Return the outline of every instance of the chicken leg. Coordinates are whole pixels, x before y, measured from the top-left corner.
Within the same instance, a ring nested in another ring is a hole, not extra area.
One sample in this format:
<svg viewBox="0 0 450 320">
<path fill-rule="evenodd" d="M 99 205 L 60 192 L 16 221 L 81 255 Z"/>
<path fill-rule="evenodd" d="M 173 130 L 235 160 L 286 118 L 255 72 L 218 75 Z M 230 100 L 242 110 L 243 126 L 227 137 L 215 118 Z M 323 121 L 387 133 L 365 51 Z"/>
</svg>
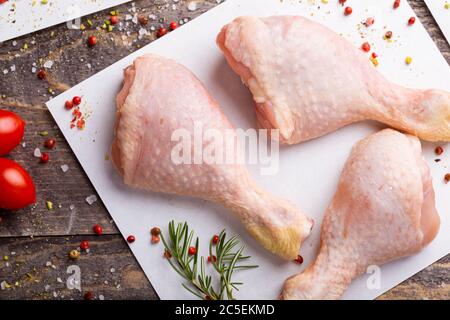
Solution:
<svg viewBox="0 0 450 320">
<path fill-rule="evenodd" d="M 321 247 L 316 261 L 302 273 L 287 280 L 282 293 L 282 299 L 339 299 L 352 280 L 363 273 L 372 265 L 381 265 L 395 259 L 412 255 L 420 251 L 434 239 L 439 229 L 440 220 L 435 207 L 435 197 L 429 170 L 427 165 L 421 154 L 420 142 L 416 137 L 404 135 L 391 129 L 387 129 L 364 139 L 355 146 L 341 176 L 337 192 L 325 215 L 321 232 Z"/>
<path fill-rule="evenodd" d="M 252 179 L 247 169 L 237 162 L 233 164 L 204 161 L 180 164 L 173 160 L 173 153 L 178 142 L 172 140 L 174 132 L 180 129 L 194 137 L 194 130 L 201 129 L 206 134 L 207 130 L 213 130 L 224 138 L 224 145 L 232 145 L 236 137 L 234 128 L 202 84 L 189 70 L 173 61 L 154 55 L 146 55 L 135 60 L 134 64 L 124 71 L 125 80 L 122 89 L 117 96 L 117 116 L 114 141 L 112 147 L 112 160 L 128 186 L 149 191 L 190 196 L 219 203 L 236 213 L 252 236 L 270 251 L 286 259 L 293 259 L 297 256 L 301 243 L 309 234 L 312 227 L 312 220 L 306 218 L 296 206 L 289 202 L 269 194 L 260 188 Z M 201 142 L 204 150 L 213 143 L 210 139 Z"/>
<path fill-rule="evenodd" d="M 351 123 L 367 120 L 375 120 L 430 141 L 450 141 L 450 93 L 437 90 L 421 90 L 409 89 L 389 82 L 376 70 L 365 54 L 342 37 L 325 27 L 300 16 L 277 16 L 268 18 L 240 17 L 224 27 L 218 36 L 217 43 L 224 53 L 228 63 L 250 89 L 254 98 L 258 127 L 280 130 L 280 142 L 288 144 L 295 144 L 325 135 Z"/>
</svg>

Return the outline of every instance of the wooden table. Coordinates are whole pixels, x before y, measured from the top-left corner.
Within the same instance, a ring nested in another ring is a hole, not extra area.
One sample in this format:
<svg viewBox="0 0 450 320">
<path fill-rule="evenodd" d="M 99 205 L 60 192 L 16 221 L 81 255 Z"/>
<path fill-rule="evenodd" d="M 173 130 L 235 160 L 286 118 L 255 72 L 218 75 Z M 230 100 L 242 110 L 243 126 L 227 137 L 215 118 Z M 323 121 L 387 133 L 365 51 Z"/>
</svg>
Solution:
<svg viewBox="0 0 450 320">
<path fill-rule="evenodd" d="M 35 206 L 14 214 L 0 211 L 0 280 L 6 288 L 0 291 L 0 299 L 82 299 L 85 291 L 91 291 L 96 298 L 113 299 L 158 299 L 157 295 L 126 244 L 100 200 L 90 206 L 84 198 L 96 193 L 43 103 L 50 98 L 89 77 L 118 60 L 155 39 L 155 31 L 139 37 L 141 25 L 128 21 L 130 25 L 121 32 L 117 27 L 111 32 L 88 27 L 85 31 L 69 30 L 64 24 L 0 44 L 0 107 L 17 112 L 28 122 L 23 146 L 19 146 L 9 157 L 16 160 L 26 168 L 34 178 L 38 194 L 38 202 Z M 385 299 L 450 299 L 450 254 L 448 256 L 400 285 L 381 297 Z M 156 20 L 151 20 L 144 28 L 151 31 L 151 26 L 158 28 L 163 22 L 166 26 L 170 21 L 189 20 L 215 6 L 220 1 L 212 0 L 197 1 L 197 11 L 188 10 L 187 1 L 137 0 L 134 7 L 139 16 L 155 15 Z M 449 63 L 450 61 L 450 48 L 424 3 L 419 0 L 408 0 Z M 89 254 L 83 254 L 76 263 L 82 270 L 82 292 L 67 289 L 65 283 L 68 276 L 65 269 L 75 263 L 68 258 L 68 252 L 78 247 L 82 240 L 89 240 L 91 249 Z M 51 161 L 43 166 L 33 154 L 36 147 L 43 149 L 43 142 L 49 137 L 57 138 L 57 148 L 50 151 Z M 45 80 L 40 80 L 32 71 L 33 67 L 39 69 L 47 59 L 54 62 Z M 109 17 L 109 9 L 82 19 L 85 24 L 88 18 L 97 26 Z M 131 7 L 131 3 L 117 7 L 123 22 Z M 89 35 L 97 35 L 98 45 L 89 49 L 85 43 Z M 91 228 L 98 223 L 104 227 L 104 235 L 96 236 Z M 54 209 L 50 211 L 45 204 L 48 199 L 54 203 Z M 69 167 L 69 172 L 63 173 L 60 167 L 66 163 Z M 42 131 L 48 132 L 48 137 L 41 136 Z M 8 261 L 2 260 L 2 256 L 8 256 Z M 4 69 L 10 70 L 7 74 L 2 73 Z"/>
</svg>

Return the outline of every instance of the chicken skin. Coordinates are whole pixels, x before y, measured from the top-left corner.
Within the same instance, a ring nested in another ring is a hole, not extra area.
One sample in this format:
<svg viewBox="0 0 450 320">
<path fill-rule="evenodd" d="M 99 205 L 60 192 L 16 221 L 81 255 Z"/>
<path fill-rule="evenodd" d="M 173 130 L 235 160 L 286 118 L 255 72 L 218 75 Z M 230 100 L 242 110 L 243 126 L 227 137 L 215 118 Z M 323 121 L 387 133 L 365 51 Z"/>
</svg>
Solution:
<svg viewBox="0 0 450 320">
<path fill-rule="evenodd" d="M 201 129 L 205 134 L 209 130 L 220 133 L 226 143 L 235 141 L 235 130 L 224 114 L 216 101 L 212 98 L 203 85 L 188 69 L 172 60 L 153 55 L 145 55 L 135 60 L 133 65 L 125 70 L 123 87 L 117 96 L 117 115 L 114 141 L 112 147 L 112 160 L 128 186 L 149 191 L 195 197 L 221 204 L 236 214 L 250 233 L 264 248 L 286 259 L 294 259 L 297 255 L 302 242 L 309 234 L 313 224 L 294 204 L 274 196 L 261 189 L 252 179 L 246 167 L 238 162 L 229 164 L 194 160 L 190 163 L 180 163 L 174 160 L 174 151 L 179 142 L 173 140 L 173 133 L 181 129 L 194 137 L 194 130 Z M 200 146 L 205 150 L 211 146 L 212 140 L 205 139 Z M 182 154 L 191 152 L 190 144 L 187 150 L 183 150 Z M 195 154 L 193 142 L 192 154 Z"/>
<path fill-rule="evenodd" d="M 325 135 L 351 123 L 367 120 L 375 120 L 429 141 L 450 141 L 450 93 L 438 90 L 425 90 L 409 89 L 390 82 L 379 73 L 362 51 L 334 32 L 322 25 L 299 16 L 276 16 L 267 18 L 249 17 L 240 17 L 224 27 L 218 36 L 217 42 L 232 69 L 239 75 L 253 94 L 258 127 L 270 129 L 279 129 L 281 143 L 295 144 Z"/>
<path fill-rule="evenodd" d="M 420 141 L 415 137 L 405 135 L 391 129 L 387 129 L 360 141 L 354 148 L 345 166 L 335 195 L 325 215 L 321 232 L 321 247 L 316 261 L 301 274 L 291 277 L 286 281 L 281 295 L 281 299 L 339 299 L 353 280 L 365 272 L 370 265 L 381 265 L 390 261 L 418 253 L 436 237 L 440 226 L 440 220 L 435 207 L 435 196 L 429 169 L 422 156 Z"/>
</svg>

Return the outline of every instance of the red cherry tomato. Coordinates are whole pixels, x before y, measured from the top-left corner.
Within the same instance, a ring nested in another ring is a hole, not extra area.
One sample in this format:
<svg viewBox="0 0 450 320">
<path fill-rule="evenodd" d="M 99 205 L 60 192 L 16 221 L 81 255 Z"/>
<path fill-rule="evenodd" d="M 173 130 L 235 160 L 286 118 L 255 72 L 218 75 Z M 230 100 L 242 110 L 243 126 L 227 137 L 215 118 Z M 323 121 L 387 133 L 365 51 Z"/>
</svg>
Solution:
<svg viewBox="0 0 450 320">
<path fill-rule="evenodd" d="M 0 208 L 12 210 L 17 210 L 28 206 L 36 202 L 36 194 L 34 185 L 32 179 L 26 171 L 20 165 L 13 161 L 5 158 L 0 158 Z"/>
<path fill-rule="evenodd" d="M 25 123 L 18 115 L 12 112 L 4 110 L 0 110 L 0 156 L 6 155 L 16 147 L 21 141 L 24 135 Z"/>
</svg>

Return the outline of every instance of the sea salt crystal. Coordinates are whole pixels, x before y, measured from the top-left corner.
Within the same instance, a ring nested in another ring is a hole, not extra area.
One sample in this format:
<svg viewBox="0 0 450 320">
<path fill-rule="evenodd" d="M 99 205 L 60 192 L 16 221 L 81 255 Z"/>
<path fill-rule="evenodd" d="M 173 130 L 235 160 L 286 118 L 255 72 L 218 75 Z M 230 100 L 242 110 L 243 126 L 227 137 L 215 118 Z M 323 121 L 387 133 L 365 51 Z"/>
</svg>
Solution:
<svg viewBox="0 0 450 320">
<path fill-rule="evenodd" d="M 125 19 L 127 21 L 132 20 L 133 16 L 129 14 L 126 14 Z"/>
<path fill-rule="evenodd" d="M 69 170 L 69 166 L 67 164 L 63 164 L 62 166 L 61 164 L 61 170 L 65 173 Z"/>
<path fill-rule="evenodd" d="M 6 74 L 4 75 L 8 74 L 9 70 L 8 72 L 8 69 L 5 69 L 3 70 L 3 74 Z"/>
<path fill-rule="evenodd" d="M 190 11 L 195 11 L 197 8 L 197 3 L 194 1 L 190 1 L 192 2 L 188 3 L 187 9 Z"/>
<path fill-rule="evenodd" d="M 51 60 L 49 60 L 45 62 L 43 66 L 45 68 L 50 69 L 53 65 L 53 61 Z"/>
<path fill-rule="evenodd" d="M 12 71 L 13 73 L 16 69 L 16 66 L 14 65 L 10 66 L 11 73 Z"/>
<path fill-rule="evenodd" d="M 75 205 L 71 204 L 69 207 L 70 210 L 74 210 L 75 209 Z"/>
<path fill-rule="evenodd" d="M 7 286 L 7 282 L 6 281 L 2 281 L 0 284 L 0 286 L 1 290 L 5 290 Z"/>
<path fill-rule="evenodd" d="M 114 273 L 116 271 L 115 268 L 111 268 L 110 271 L 112 273 Z"/>
<path fill-rule="evenodd" d="M 49 261 L 47 261 L 46 264 L 47 267 L 51 266 L 53 264 Z"/>
<path fill-rule="evenodd" d="M 63 282 L 61 278 L 59 276 L 57 279 L 57 282 L 62 283 Z"/>
<path fill-rule="evenodd" d="M 146 29 L 142 28 L 140 28 L 138 32 L 139 34 L 139 38 L 142 38 L 143 36 L 148 34 L 148 31 Z"/>
<path fill-rule="evenodd" d="M 39 148 L 36 148 L 34 151 L 34 157 L 40 158 L 42 155 L 42 154 Z"/>
<path fill-rule="evenodd" d="M 31 71 L 32 73 L 36 73 L 37 70 L 36 67 L 32 67 Z"/>
<path fill-rule="evenodd" d="M 50 285 L 46 284 L 48 285 L 44 285 L 46 286 L 44 287 L 45 291 L 49 291 L 50 289 Z"/>
<path fill-rule="evenodd" d="M 91 205 L 97 201 L 97 199 L 96 195 L 91 195 L 86 198 L 86 202 L 90 205 Z"/>
<path fill-rule="evenodd" d="M 104 300 L 104 296 L 103 295 L 99 295 L 99 300 Z"/>
<path fill-rule="evenodd" d="M 17 45 L 17 41 L 14 40 L 12 43 L 13 46 L 16 46 Z"/>
</svg>

